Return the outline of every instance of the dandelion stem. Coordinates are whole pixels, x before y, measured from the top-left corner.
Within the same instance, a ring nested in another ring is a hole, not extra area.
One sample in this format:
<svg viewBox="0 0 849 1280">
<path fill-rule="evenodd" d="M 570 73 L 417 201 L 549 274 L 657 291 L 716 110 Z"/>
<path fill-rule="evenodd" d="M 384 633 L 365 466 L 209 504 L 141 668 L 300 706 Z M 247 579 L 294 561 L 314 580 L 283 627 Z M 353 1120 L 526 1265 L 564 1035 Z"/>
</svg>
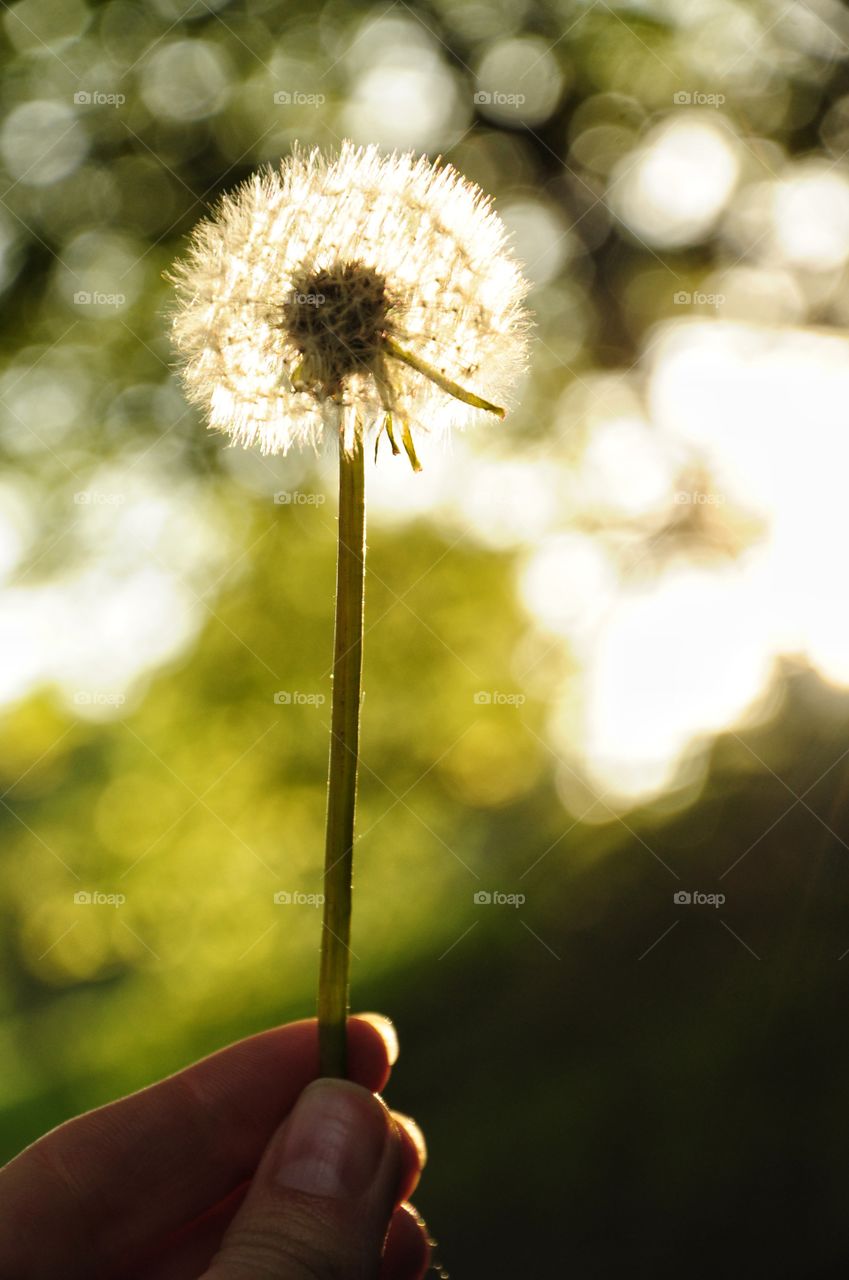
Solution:
<svg viewBox="0 0 849 1280">
<path fill-rule="evenodd" d="M 365 496 L 362 430 L 358 422 L 352 444 L 347 448 L 340 434 L 338 542 L 331 727 L 324 882 L 324 905 L 318 1002 L 320 1071 L 323 1076 L 346 1077 L 346 1019 L 348 1014 L 353 836 L 357 780 L 362 652 L 365 548 Z"/>
</svg>

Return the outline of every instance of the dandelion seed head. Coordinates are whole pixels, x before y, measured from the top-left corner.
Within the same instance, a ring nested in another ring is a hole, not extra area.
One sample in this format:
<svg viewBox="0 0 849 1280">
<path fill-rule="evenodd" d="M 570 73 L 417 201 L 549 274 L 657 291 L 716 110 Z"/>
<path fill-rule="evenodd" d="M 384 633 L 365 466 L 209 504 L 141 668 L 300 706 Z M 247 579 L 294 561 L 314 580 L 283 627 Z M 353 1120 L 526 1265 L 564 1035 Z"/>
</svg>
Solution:
<svg viewBox="0 0 849 1280">
<path fill-rule="evenodd" d="M 506 402 L 526 362 L 529 321 L 523 302 L 528 287 L 508 245 L 505 229 L 486 196 L 449 165 L 436 165 L 411 153 L 382 155 L 376 146 L 360 148 L 346 141 L 336 158 L 298 149 L 276 169 L 258 173 L 220 201 L 213 214 L 193 231 L 186 258 L 173 269 L 179 300 L 172 328 L 188 396 L 205 410 L 211 428 L 226 431 L 236 442 L 274 453 L 342 431 L 345 440 L 356 422 L 376 434 L 388 417 L 415 431 L 439 433 L 491 416 L 483 406 Z M 465 391 L 477 405 L 458 398 Z"/>
<path fill-rule="evenodd" d="M 383 336 L 388 324 L 390 306 L 384 277 L 361 263 L 337 262 L 327 269 L 305 271 L 294 276 L 292 293 L 283 305 L 280 323 L 287 337 L 303 358 L 300 378 L 307 388 L 312 384 L 315 394 L 331 396 L 340 394 L 345 377 L 357 372 L 368 372 L 380 355 Z"/>
</svg>

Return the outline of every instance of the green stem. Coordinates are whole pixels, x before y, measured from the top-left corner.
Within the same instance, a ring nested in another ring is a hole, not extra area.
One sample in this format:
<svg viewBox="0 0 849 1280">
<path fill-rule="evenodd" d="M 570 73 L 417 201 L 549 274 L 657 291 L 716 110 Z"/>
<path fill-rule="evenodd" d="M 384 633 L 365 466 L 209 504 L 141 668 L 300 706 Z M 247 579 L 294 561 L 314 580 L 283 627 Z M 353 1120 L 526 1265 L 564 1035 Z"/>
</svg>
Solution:
<svg viewBox="0 0 849 1280">
<path fill-rule="evenodd" d="M 490 402 L 465 389 L 420 358 L 402 348 L 389 337 L 384 337 L 384 350 L 387 355 L 404 363 L 432 381 L 451 396 L 474 407 L 482 409 L 492 413 L 500 419 L 505 417 L 505 409 Z"/>
<path fill-rule="evenodd" d="M 324 880 L 324 906 L 318 1003 L 320 1071 L 323 1076 L 346 1077 L 346 1021 L 349 1004 L 349 988 L 352 863 L 357 777 L 362 655 L 365 544 L 365 499 L 363 443 L 359 424 L 350 453 L 346 450 L 340 433 L 338 542 L 331 729 Z"/>
</svg>

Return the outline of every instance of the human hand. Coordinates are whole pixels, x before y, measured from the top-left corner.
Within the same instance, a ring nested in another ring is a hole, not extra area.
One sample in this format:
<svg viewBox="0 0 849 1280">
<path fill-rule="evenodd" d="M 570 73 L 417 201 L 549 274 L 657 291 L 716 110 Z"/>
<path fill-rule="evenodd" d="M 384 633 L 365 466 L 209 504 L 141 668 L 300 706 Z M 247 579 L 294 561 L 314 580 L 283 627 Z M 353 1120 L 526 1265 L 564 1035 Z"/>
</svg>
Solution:
<svg viewBox="0 0 849 1280">
<path fill-rule="evenodd" d="M 425 1157 L 423 1140 L 412 1120 L 389 1111 L 375 1094 L 385 1086 L 398 1049 L 391 1023 L 376 1015 L 363 1015 L 348 1022 L 349 1081 L 318 1080 L 318 1041 L 316 1020 L 297 1022 L 245 1039 L 148 1088 L 72 1120 L 48 1133 L 0 1170 L 0 1276 L 20 1280 L 258 1280 L 420 1280 L 429 1264 L 429 1247 L 422 1222 L 405 1200 L 417 1183 Z"/>
</svg>

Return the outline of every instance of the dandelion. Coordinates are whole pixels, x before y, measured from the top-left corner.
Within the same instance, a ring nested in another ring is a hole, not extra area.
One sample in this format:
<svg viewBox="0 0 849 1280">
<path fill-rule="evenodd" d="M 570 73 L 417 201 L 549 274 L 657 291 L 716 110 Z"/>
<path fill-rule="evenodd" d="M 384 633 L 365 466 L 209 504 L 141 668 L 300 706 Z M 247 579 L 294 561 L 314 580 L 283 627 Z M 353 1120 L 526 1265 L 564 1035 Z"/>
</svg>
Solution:
<svg viewBox="0 0 849 1280">
<path fill-rule="evenodd" d="M 397 431 L 404 443 L 417 430 L 436 434 L 467 425 L 486 412 L 504 414 L 495 404 L 508 393 L 524 363 L 527 326 L 522 301 L 527 287 L 507 246 L 504 227 L 485 196 L 449 165 L 438 167 L 410 154 L 383 156 L 375 146 L 360 148 L 345 142 L 337 159 L 328 160 L 320 151 L 297 152 L 277 170 L 257 174 L 220 202 L 213 216 L 195 229 L 187 256 L 174 273 L 182 303 L 174 322 L 175 343 L 185 359 L 184 380 L 189 396 L 205 410 L 210 426 L 267 453 L 286 452 L 294 443 L 316 443 L 342 419 L 344 438 L 350 443 L 356 418 L 377 435 L 384 431 L 391 447 Z"/>
<path fill-rule="evenodd" d="M 272 454 L 332 438 L 339 451 L 339 520 L 332 712 L 319 1013 L 322 1072 L 344 1076 L 351 903 L 351 876 L 359 728 L 365 539 L 364 447 L 373 440 L 375 455 L 384 436 L 393 455 L 404 450 L 415 471 L 420 469 L 415 442 L 419 434 L 439 435 L 506 412 L 502 407 L 526 361 L 528 320 L 523 301 L 528 287 L 510 250 L 502 222 L 483 193 L 451 167 L 409 154 L 382 155 L 376 146 L 359 148 L 346 141 L 336 158 L 298 150 L 276 170 L 258 173 L 225 198 L 192 235 L 186 258 L 173 269 L 179 300 L 172 327 L 188 397 L 201 406 L 211 428 L 227 433 L 233 442 Z"/>
</svg>

